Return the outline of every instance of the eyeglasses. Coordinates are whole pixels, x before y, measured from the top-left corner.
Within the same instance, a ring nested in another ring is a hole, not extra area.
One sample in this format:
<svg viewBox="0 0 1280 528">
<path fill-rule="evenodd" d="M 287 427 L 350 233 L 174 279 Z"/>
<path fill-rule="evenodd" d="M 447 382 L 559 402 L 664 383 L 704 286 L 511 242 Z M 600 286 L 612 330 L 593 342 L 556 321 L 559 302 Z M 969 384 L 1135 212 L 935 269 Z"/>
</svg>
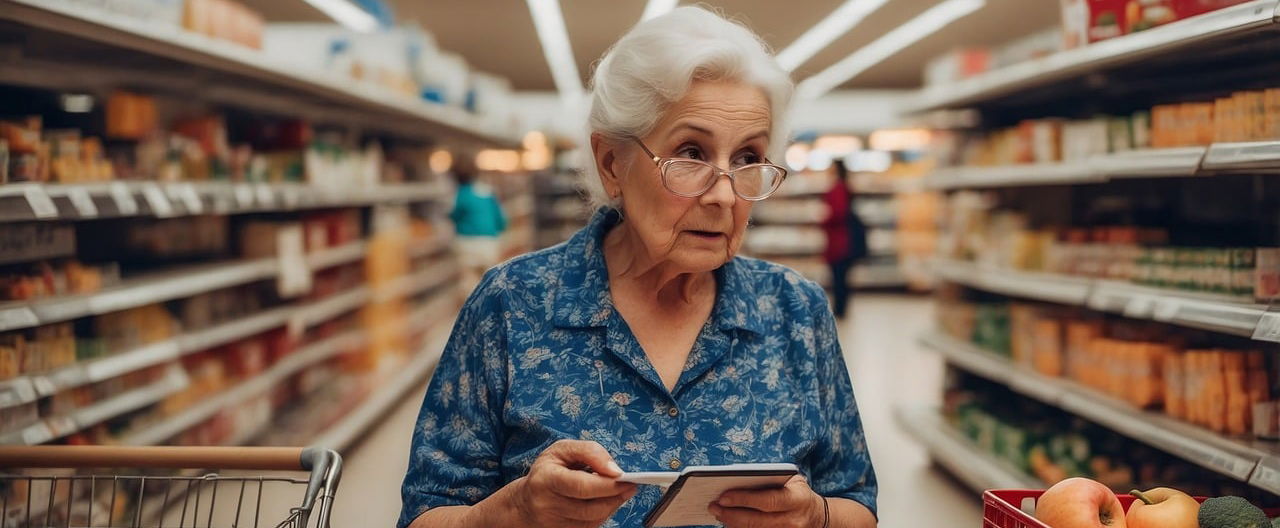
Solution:
<svg viewBox="0 0 1280 528">
<path fill-rule="evenodd" d="M 782 167 L 768 163 L 751 164 L 729 170 L 725 170 L 704 161 L 681 158 L 664 158 L 657 156 L 638 139 L 633 139 L 659 168 L 663 185 L 668 191 L 679 196 L 691 198 L 701 196 L 714 186 L 721 175 L 729 176 L 734 194 L 745 200 L 758 201 L 766 199 L 778 189 L 787 175 L 787 170 Z"/>
</svg>

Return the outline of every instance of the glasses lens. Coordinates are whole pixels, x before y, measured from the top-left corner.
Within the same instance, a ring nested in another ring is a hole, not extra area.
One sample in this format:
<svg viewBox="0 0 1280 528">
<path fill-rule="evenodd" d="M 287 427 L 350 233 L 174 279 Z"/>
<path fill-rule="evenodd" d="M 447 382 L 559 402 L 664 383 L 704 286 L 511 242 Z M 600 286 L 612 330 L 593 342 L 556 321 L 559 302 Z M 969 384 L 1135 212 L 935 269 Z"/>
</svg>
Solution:
<svg viewBox="0 0 1280 528">
<path fill-rule="evenodd" d="M 778 187 L 783 177 L 782 171 L 776 167 L 764 165 L 742 168 L 735 173 L 735 190 L 743 197 L 749 199 L 758 199 L 769 195 Z"/>
<path fill-rule="evenodd" d="M 673 160 L 665 165 L 663 175 L 666 186 L 672 191 L 682 194 L 695 194 L 703 192 L 708 182 L 713 173 L 713 169 L 708 165 L 694 161 Z"/>
</svg>

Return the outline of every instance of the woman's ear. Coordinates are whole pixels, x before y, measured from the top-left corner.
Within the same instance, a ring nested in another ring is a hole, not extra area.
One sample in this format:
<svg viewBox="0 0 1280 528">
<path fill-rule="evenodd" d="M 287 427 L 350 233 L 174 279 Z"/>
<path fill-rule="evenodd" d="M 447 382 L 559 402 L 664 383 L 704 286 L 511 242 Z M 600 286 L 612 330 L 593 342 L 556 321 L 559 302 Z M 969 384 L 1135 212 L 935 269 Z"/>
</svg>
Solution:
<svg viewBox="0 0 1280 528">
<path fill-rule="evenodd" d="M 591 146 L 601 183 L 606 193 L 612 198 L 616 198 L 619 194 L 621 185 L 617 174 L 614 169 L 617 160 L 615 143 L 607 138 L 602 133 L 593 132 L 590 137 Z"/>
</svg>

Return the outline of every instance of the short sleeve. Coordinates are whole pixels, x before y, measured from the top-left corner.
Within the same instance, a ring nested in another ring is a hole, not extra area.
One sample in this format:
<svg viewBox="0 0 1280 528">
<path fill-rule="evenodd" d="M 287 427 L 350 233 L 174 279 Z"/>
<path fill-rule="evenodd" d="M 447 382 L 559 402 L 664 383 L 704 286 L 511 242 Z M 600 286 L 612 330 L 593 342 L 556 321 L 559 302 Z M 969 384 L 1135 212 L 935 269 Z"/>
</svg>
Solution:
<svg viewBox="0 0 1280 528">
<path fill-rule="evenodd" d="M 823 432 L 814 450 L 810 452 L 807 466 L 811 468 L 810 487 L 822 496 L 847 498 L 866 506 L 873 515 L 877 514 L 877 495 L 878 487 L 853 389 L 839 342 L 834 318 L 821 288 L 815 284 L 811 284 L 817 291 L 812 315 L 815 329 L 816 358 L 822 423 L 818 427 Z"/>
<path fill-rule="evenodd" d="M 428 387 L 413 433 L 408 467 L 402 486 L 402 509 L 397 526 L 404 528 L 425 511 L 436 506 L 475 504 L 501 488 L 500 464 L 502 403 L 505 399 L 506 369 L 506 333 L 500 291 L 493 280 L 498 270 L 490 270 L 463 306 Z"/>
</svg>

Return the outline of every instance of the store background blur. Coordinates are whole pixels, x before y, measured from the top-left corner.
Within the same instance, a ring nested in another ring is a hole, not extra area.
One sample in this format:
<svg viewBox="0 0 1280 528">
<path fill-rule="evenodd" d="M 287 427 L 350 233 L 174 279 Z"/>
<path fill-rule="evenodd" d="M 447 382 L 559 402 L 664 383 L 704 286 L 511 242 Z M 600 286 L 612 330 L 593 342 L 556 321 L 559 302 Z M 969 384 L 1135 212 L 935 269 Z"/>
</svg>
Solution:
<svg viewBox="0 0 1280 528">
<path fill-rule="evenodd" d="M 0 444 L 325 445 L 348 456 L 334 517 L 341 526 L 389 525 L 394 519 L 414 414 L 460 304 L 484 270 L 498 261 L 565 241 L 591 213 L 578 183 L 585 140 L 583 99 L 592 64 L 629 26 L 675 7 L 677 0 L 600 2 L 589 0 L 0 0 Z M 716 0 L 705 2 L 761 34 L 799 84 L 782 162 L 793 172 L 775 196 L 756 205 L 742 253 L 787 265 L 832 291 L 859 290 L 839 328 L 881 485 L 881 521 L 887 526 L 980 526 L 983 488 L 1040 488 L 1070 475 L 1090 476 L 1120 491 L 1163 484 L 1205 494 L 1235 493 L 1267 505 L 1280 505 L 1280 368 L 1275 298 L 1280 295 L 1280 78 L 1275 77 L 1277 0 L 805 0 Z M 864 226 L 865 255 L 830 250 L 829 237 L 846 237 L 851 214 Z M 26 516 L 31 489 L 1 485 L 10 521 Z M 102 510 L 159 515 L 128 501 Z M 838 193 L 837 164 L 848 170 L 847 193 Z"/>
</svg>

